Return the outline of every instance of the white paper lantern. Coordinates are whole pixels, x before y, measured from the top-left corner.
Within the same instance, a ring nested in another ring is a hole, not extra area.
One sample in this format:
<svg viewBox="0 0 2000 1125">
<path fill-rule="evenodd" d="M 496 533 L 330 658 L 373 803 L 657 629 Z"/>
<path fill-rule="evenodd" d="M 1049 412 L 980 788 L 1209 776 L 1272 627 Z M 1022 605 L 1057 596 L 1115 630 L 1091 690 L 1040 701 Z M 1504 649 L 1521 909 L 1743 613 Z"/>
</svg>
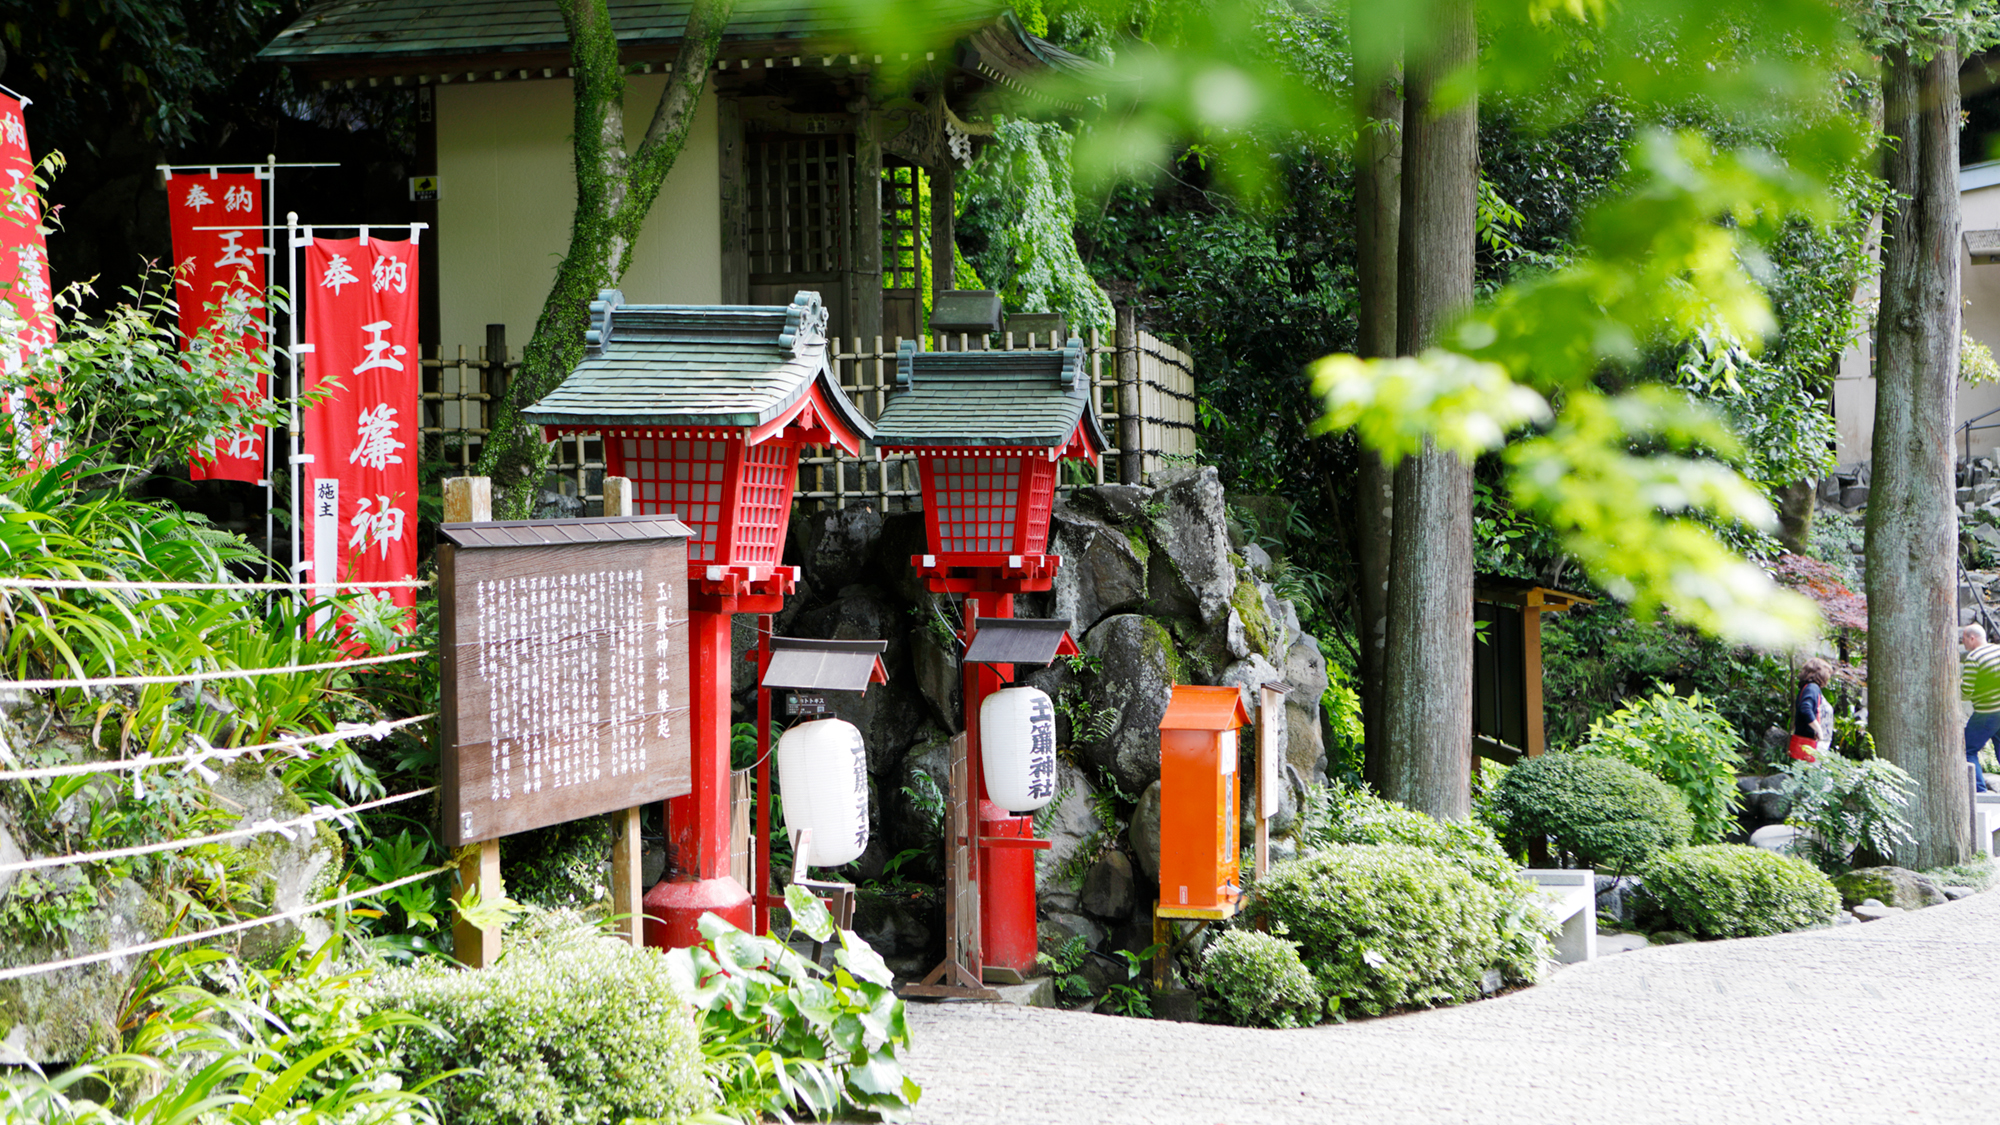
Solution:
<svg viewBox="0 0 2000 1125">
<path fill-rule="evenodd" d="M 1056 741 L 1055 714 L 1049 695 L 1030 686 L 997 690 L 982 703 L 980 718 L 980 751 L 988 799 L 1014 813 L 1034 812 L 1048 804 L 1056 793 Z"/>
<path fill-rule="evenodd" d="M 837 867 L 860 857 L 869 842 L 868 791 L 865 749 L 860 731 L 852 724 L 838 719 L 823 719 L 800 724 L 783 733 L 776 751 L 784 823 L 788 834 L 810 829 L 808 867 Z"/>
</svg>

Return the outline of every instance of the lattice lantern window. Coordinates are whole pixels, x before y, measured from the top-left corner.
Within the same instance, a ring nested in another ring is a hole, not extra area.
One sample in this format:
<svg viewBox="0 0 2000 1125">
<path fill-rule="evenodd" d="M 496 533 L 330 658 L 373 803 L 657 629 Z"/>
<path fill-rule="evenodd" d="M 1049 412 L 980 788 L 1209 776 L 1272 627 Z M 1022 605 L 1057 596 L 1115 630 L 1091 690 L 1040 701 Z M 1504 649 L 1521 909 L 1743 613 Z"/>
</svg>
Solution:
<svg viewBox="0 0 2000 1125">
<path fill-rule="evenodd" d="M 798 444 L 787 441 L 769 441 L 747 447 L 740 439 L 709 433 L 634 431 L 607 435 L 607 473 L 633 480 L 636 512 L 643 515 L 673 514 L 697 532 L 688 545 L 689 563 L 775 565 L 781 562 L 797 466 Z"/>
<path fill-rule="evenodd" d="M 918 455 L 931 550 L 936 554 L 954 558 L 1039 555 L 1045 551 L 1056 477 L 1056 463 L 1042 451 L 973 450 L 961 453 Z"/>
</svg>

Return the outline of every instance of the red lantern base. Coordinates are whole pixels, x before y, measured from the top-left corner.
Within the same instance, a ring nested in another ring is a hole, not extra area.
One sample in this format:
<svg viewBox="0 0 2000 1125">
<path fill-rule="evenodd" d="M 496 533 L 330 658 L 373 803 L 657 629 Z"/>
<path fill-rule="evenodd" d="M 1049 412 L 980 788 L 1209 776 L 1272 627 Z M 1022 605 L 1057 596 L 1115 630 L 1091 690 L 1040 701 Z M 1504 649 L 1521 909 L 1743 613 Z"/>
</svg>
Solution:
<svg viewBox="0 0 2000 1125">
<path fill-rule="evenodd" d="M 644 897 L 644 939 L 647 946 L 660 949 L 687 948 L 702 943 L 699 921 L 703 914 L 713 912 L 742 930 L 749 931 L 753 925 L 750 894 L 731 875 L 708 880 L 658 883 Z"/>
<path fill-rule="evenodd" d="M 981 949 L 983 966 L 1010 969 L 1024 977 L 1034 970 L 1038 945 L 1035 872 L 1036 852 L 1028 847 L 988 846 L 979 850 Z M 1012 816 L 990 801 L 980 801 L 980 830 L 983 837 L 1033 839 L 1032 816 Z"/>
</svg>

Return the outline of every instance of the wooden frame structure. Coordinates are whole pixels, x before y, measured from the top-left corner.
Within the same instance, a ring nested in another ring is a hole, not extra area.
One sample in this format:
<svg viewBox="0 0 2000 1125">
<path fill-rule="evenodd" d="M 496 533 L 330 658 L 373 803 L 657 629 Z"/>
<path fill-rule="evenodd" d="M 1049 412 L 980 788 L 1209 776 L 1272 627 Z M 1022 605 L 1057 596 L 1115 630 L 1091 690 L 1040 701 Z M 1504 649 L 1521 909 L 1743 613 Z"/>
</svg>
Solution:
<svg viewBox="0 0 2000 1125">
<path fill-rule="evenodd" d="M 1487 577 L 1474 584 L 1475 620 L 1486 627 L 1485 636 L 1475 642 L 1473 729 L 1475 754 L 1504 762 L 1540 755 L 1546 750 L 1542 681 L 1541 615 L 1596 603 L 1580 595 L 1515 579 Z"/>
</svg>

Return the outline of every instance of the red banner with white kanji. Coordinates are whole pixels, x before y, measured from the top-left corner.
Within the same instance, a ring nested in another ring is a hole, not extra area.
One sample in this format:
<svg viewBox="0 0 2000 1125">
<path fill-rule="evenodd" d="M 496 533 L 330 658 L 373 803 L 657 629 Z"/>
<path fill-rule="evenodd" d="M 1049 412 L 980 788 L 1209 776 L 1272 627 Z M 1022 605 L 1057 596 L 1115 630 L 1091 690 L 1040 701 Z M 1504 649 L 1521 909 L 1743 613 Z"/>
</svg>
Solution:
<svg viewBox="0 0 2000 1125">
<path fill-rule="evenodd" d="M 208 343 L 242 348 L 254 356 L 262 356 L 264 323 L 260 309 L 266 286 L 263 221 L 263 184 L 254 173 L 210 173 L 170 176 L 166 184 L 174 255 L 180 327 L 185 347 L 196 346 L 205 330 L 218 320 L 224 322 Z M 266 435 L 260 426 L 218 441 L 213 450 L 192 450 L 189 469 L 192 480 L 219 479 L 254 483 L 263 479 Z M 240 401 L 261 402 L 264 389 L 253 386 L 237 391 Z M 240 221 L 242 228 L 202 229 L 227 227 Z"/>
<path fill-rule="evenodd" d="M 419 420 L 418 264 L 415 242 L 373 239 L 312 240 L 305 251 L 304 294 L 306 336 L 312 348 L 305 357 L 306 392 L 325 392 L 325 400 L 306 409 L 303 425 L 305 452 L 312 459 L 297 468 L 306 501 L 301 516 L 314 583 L 400 580 L 413 577 L 416 571 Z M 414 590 L 401 588 L 389 592 L 399 605 L 414 605 Z"/>
<path fill-rule="evenodd" d="M 12 315 L 7 332 L 0 334 L 0 384 L 4 384 L 4 397 L 0 397 L 0 413 L 18 414 L 28 396 L 53 396 L 55 390 L 30 381 L 21 374 L 39 350 L 56 340 L 56 332 L 44 230 L 21 102 L 0 93 L 0 299 Z M 15 428 L 20 454 L 32 464 L 45 465 L 61 457 L 61 447 L 44 424 L 30 429 L 17 418 Z M 51 401 L 38 404 L 50 410 L 56 405 Z"/>
</svg>

